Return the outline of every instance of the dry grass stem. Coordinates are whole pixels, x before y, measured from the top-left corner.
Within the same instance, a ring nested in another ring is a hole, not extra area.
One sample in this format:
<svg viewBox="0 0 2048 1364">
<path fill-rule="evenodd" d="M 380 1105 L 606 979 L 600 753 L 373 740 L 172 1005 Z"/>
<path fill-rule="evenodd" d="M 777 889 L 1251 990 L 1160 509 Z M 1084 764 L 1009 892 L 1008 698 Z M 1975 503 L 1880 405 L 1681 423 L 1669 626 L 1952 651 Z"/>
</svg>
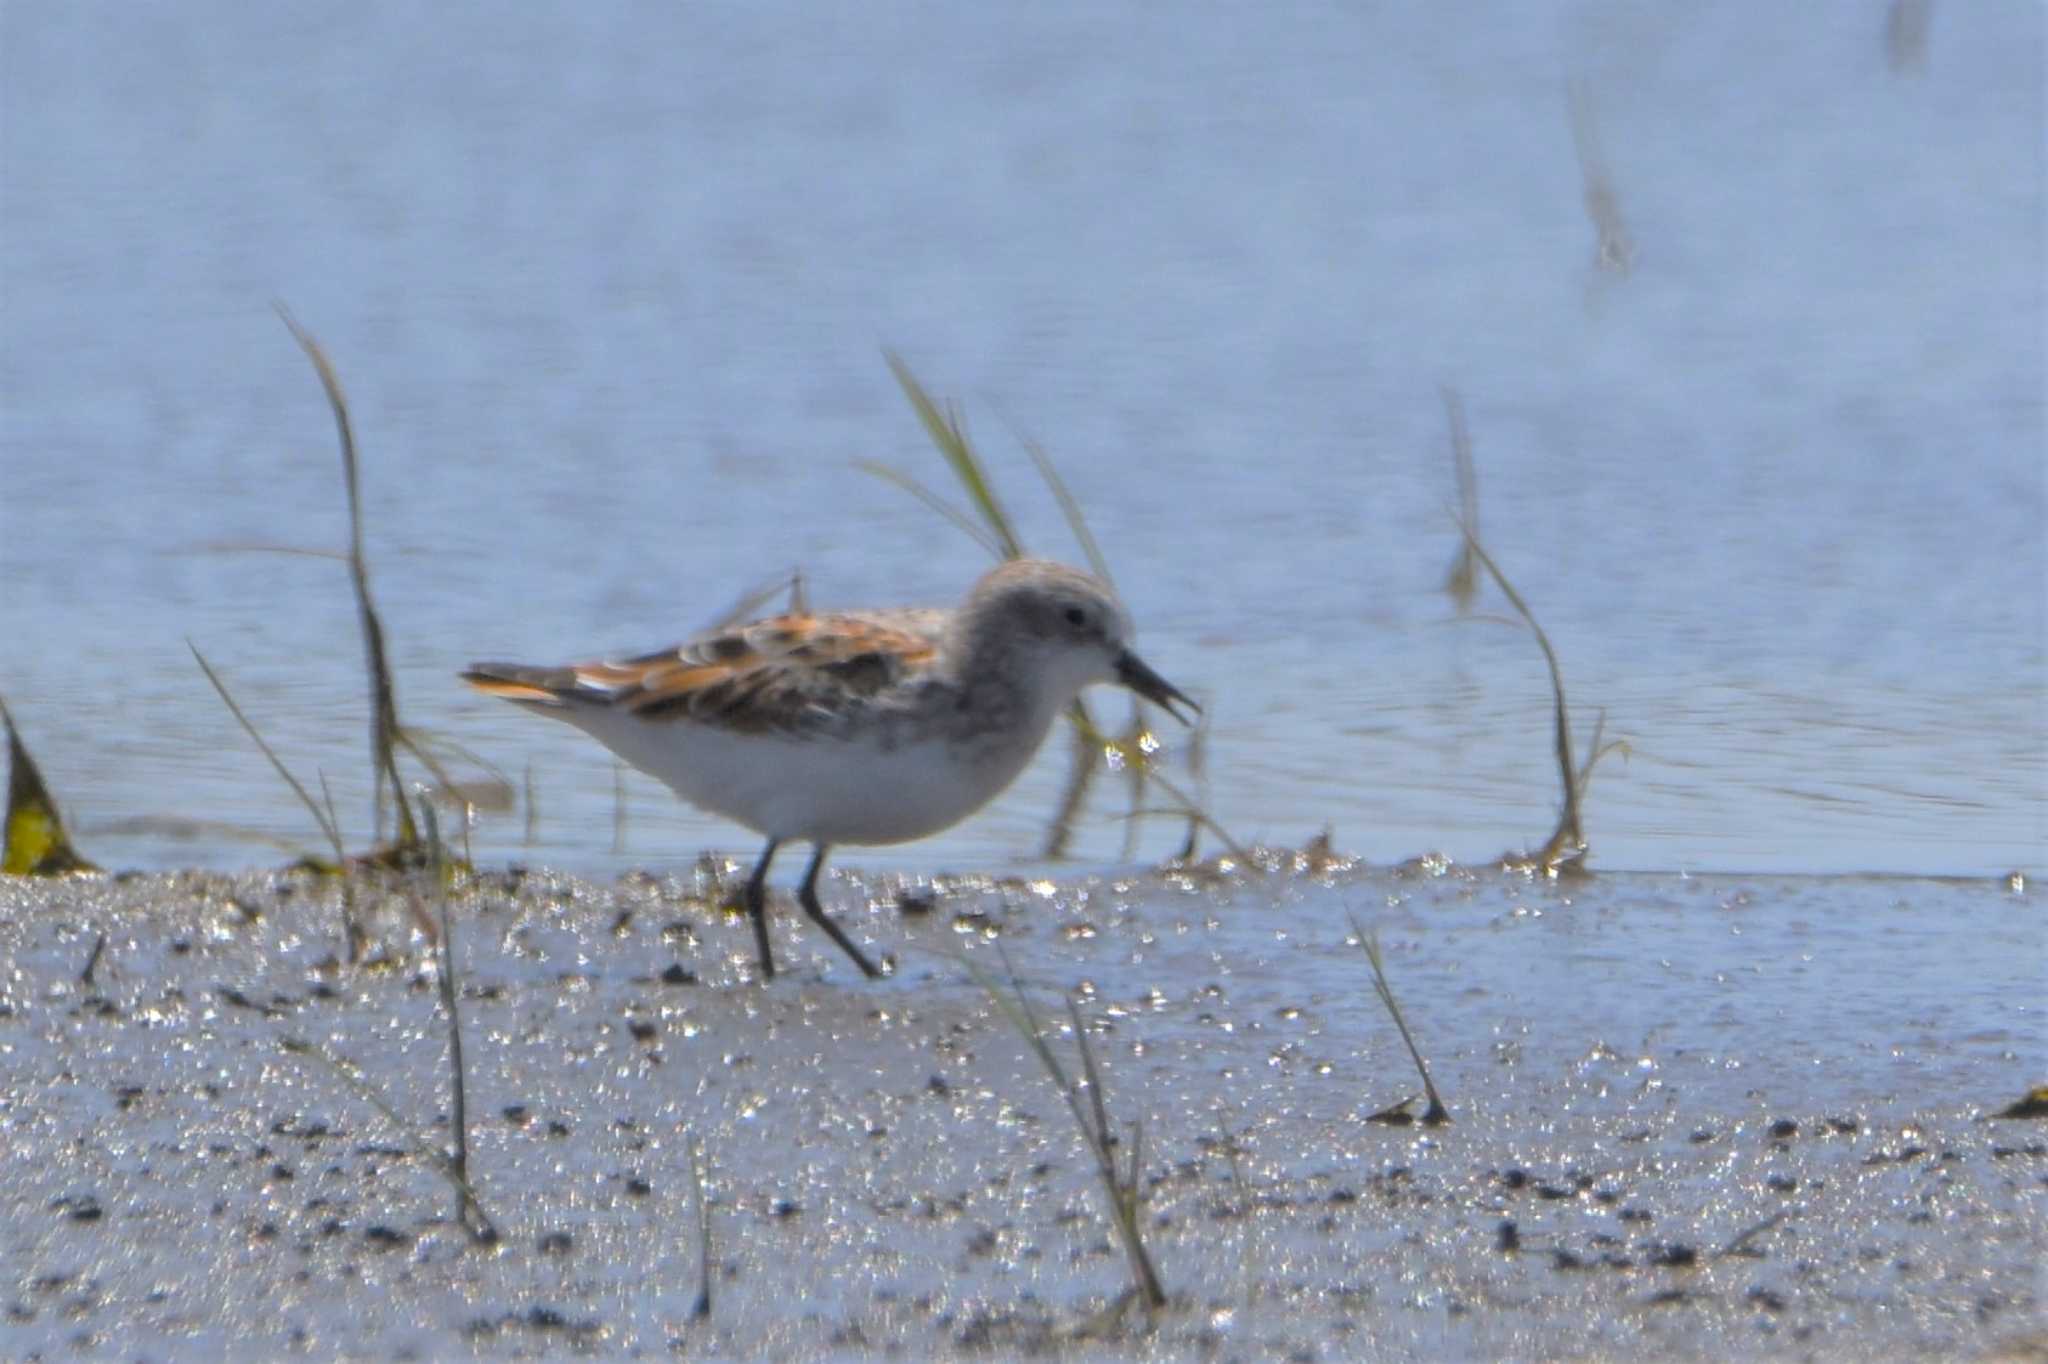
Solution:
<svg viewBox="0 0 2048 1364">
<path fill-rule="evenodd" d="M 399 729 L 396 742 L 433 778 L 434 788 L 421 796 L 422 800 L 439 797 L 446 803 L 492 813 L 509 812 L 513 799 L 513 784 L 502 770 L 457 740 L 408 726 Z M 455 775 L 452 768 L 459 763 L 475 770 L 473 775 L 463 777 Z"/>
<path fill-rule="evenodd" d="M 1578 867 L 1588 852 L 1580 814 L 1580 785 L 1574 760 L 1567 703 L 1560 665 L 1553 645 L 1524 600 L 1470 529 L 1461 526 L 1466 542 L 1534 635 L 1544 656 L 1553 689 L 1554 750 L 1560 770 L 1563 804 L 1558 826 L 1534 860 L 1553 876 L 1567 867 Z"/>
<path fill-rule="evenodd" d="M 780 576 L 746 592 L 729 607 L 706 626 L 707 633 L 726 629 L 751 621 L 776 597 L 787 594 L 786 611 L 803 616 L 809 612 L 804 576 L 801 568 L 795 568 L 786 576 Z"/>
<path fill-rule="evenodd" d="M 1071 995 L 1066 1001 L 1084 1077 L 1077 1083 L 1054 1051 L 1019 979 L 999 943 L 1010 988 L 1008 994 L 964 955 L 958 961 L 1030 1047 L 1069 1110 L 1094 1160 L 1110 1210 L 1112 1224 L 1125 1252 L 1135 1291 L 1150 1315 L 1165 1304 L 1166 1296 L 1142 1234 L 1143 1185 L 1141 1176 L 1142 1126 L 1134 1124 L 1129 1164 L 1120 1170 L 1114 1153 L 1118 1142 L 1108 1114 L 1106 1095 L 1087 1035 Z"/>
<path fill-rule="evenodd" d="M 355 911 L 355 878 L 340 851 L 339 820 L 333 793 L 323 770 L 316 769 L 327 817 L 327 825 L 335 830 L 336 863 L 333 874 L 339 877 L 341 906 L 347 960 L 352 966 L 360 961 L 367 946 L 367 936 Z"/>
<path fill-rule="evenodd" d="M 371 745 L 374 779 L 373 823 L 380 833 L 383 822 L 383 803 L 387 787 L 398 817 L 394 851 L 399 861 L 418 850 L 419 832 L 396 765 L 396 747 L 401 733 L 382 627 L 371 597 L 363 541 L 358 462 L 346 397 L 330 360 L 316 339 L 300 325 L 281 303 L 277 312 L 316 370 L 333 413 L 340 443 L 350 528 L 348 563 L 363 636 L 372 707 Z"/>
<path fill-rule="evenodd" d="M 1373 974 L 1376 994 L 1392 1018 L 1419 1072 L 1428 1102 L 1428 1106 L 1420 1121 L 1426 1125 L 1448 1125 L 1451 1121 L 1449 1113 L 1433 1083 L 1425 1061 L 1415 1041 L 1389 983 L 1385 970 L 1383 957 L 1375 934 L 1366 933 L 1354 915 L 1350 917 L 1351 926 L 1366 955 Z"/>
<path fill-rule="evenodd" d="M 1146 790 L 1152 774 L 1153 756 L 1159 746 L 1158 740 L 1145 723 L 1143 702 L 1134 697 L 1131 704 L 1129 721 L 1112 748 L 1105 750 L 1105 760 L 1113 767 L 1120 768 L 1125 776 L 1128 808 L 1134 814 L 1146 808 Z M 1125 833 L 1121 856 L 1126 861 L 1136 860 L 1138 849 L 1140 819 L 1134 817 L 1125 820 Z M 1142 753 L 1143 761 L 1124 761 L 1122 755 L 1127 752 Z M 1200 719 L 1206 723 L 1205 713 Z"/>
<path fill-rule="evenodd" d="M 1444 384 L 1440 390 L 1446 411 L 1459 501 L 1459 518 L 1477 537 L 1479 509 L 1476 474 L 1470 436 L 1461 396 L 1456 389 Z M 1444 586 L 1461 614 L 1469 610 L 1477 591 L 1477 564 L 1469 541 L 1462 540 Z"/>
<path fill-rule="evenodd" d="M 376 1110 L 404 1139 L 411 1154 L 450 1183 L 460 1198 L 464 1198 L 482 1221 L 468 1229 L 480 1240 L 497 1240 L 497 1233 L 482 1209 L 464 1174 L 456 1169 L 448 1151 L 440 1147 L 416 1125 L 402 1115 L 366 1077 L 355 1062 L 299 1037 L 289 1036 L 279 1039 L 279 1047 L 288 1055 L 316 1063 L 351 1093 Z"/>
<path fill-rule="evenodd" d="M 257 542 L 208 542 L 193 549 L 168 551 L 174 554 L 239 554 L 252 553 L 323 559 L 346 564 L 348 557 L 344 552 L 299 546 Z"/>
<path fill-rule="evenodd" d="M 449 891 L 454 869 L 446 853 L 433 803 L 423 799 L 420 808 L 427 838 L 428 870 L 438 933 L 436 943 L 437 982 L 442 1009 L 447 1022 L 450 1075 L 450 1123 L 448 1160 L 453 1170 L 458 1197 L 456 1217 L 478 1240 L 495 1241 L 497 1232 L 477 1201 L 469 1173 L 466 1077 L 455 950 L 449 907 Z"/>
<path fill-rule="evenodd" d="M 1593 747 L 1583 766 L 1576 763 L 1571 736 L 1567 700 L 1556 650 L 1528 605 L 1484 547 L 1477 530 L 1476 474 L 1471 472 L 1471 444 L 1455 389 L 1443 390 L 1452 426 L 1454 455 L 1459 460 L 1461 505 L 1458 522 L 1465 553 L 1483 567 L 1533 634 L 1545 658 L 1553 693 L 1554 744 L 1564 802 L 1559 823 L 1541 851 L 1529 861 L 1551 875 L 1582 870 L 1588 848 L 1581 817 L 1582 797 L 1595 764 L 1608 753 L 1630 751 L 1626 741 L 1601 742 L 1605 714 L 1596 725 Z"/>
<path fill-rule="evenodd" d="M 1092 570 L 1103 582 L 1113 584 L 1114 580 L 1105 557 L 1092 533 L 1079 504 L 1041 444 L 1034 439 L 1019 434 L 1019 441 L 1054 497 Z"/>
<path fill-rule="evenodd" d="M 1791 1209 L 1782 1209 L 1766 1218 L 1744 1229 L 1731 1238 L 1717 1253 L 1716 1258 L 1739 1256 L 1761 1257 L 1761 1252 L 1754 1250 L 1751 1245 L 1756 1238 L 1788 1221 L 1792 1215 Z"/>
<path fill-rule="evenodd" d="M 1200 787 L 1207 787 L 1206 761 L 1210 724 L 1209 713 L 1206 707 L 1201 711 L 1185 746 L 1185 759 L 1190 777 Z M 1184 863 L 1192 863 L 1198 855 L 1199 834 L 1206 816 L 1200 812 L 1200 808 L 1191 804 L 1188 811 L 1188 823 L 1186 837 L 1176 859 Z"/>
<path fill-rule="evenodd" d="M 1095 730 L 1084 709 L 1080 717 L 1069 714 L 1072 753 L 1059 798 L 1049 819 L 1039 855 L 1050 860 L 1062 860 L 1068 855 L 1075 829 L 1100 770 L 1096 758 L 1104 742 Z"/>
<path fill-rule="evenodd" d="M 274 769 L 287 783 L 312 816 L 334 852 L 337 865 L 346 860 L 338 827 L 306 788 L 284 764 L 231 695 L 221 677 L 195 645 L 188 639 L 188 647 L 207 679 L 242 729 L 255 743 Z"/>
<path fill-rule="evenodd" d="M 333 859 L 327 867 L 310 858 L 302 860 L 305 867 L 340 877 L 342 927 L 346 959 L 352 966 L 361 960 L 366 938 L 354 912 L 354 886 L 331 791 L 322 772 L 319 778 L 325 803 L 316 803 L 308 790 L 288 769 L 230 693 L 221 677 L 191 641 L 186 641 L 198 665 L 230 713 L 309 812 L 328 843 Z"/>
<path fill-rule="evenodd" d="M 1077 721 L 1077 726 L 1086 741 L 1119 765 L 1141 763 L 1146 766 L 1146 781 L 1164 792 L 1176 804 L 1162 808 L 1134 808 L 1125 815 L 1129 819 L 1156 818 L 1186 819 L 1192 828 L 1198 826 L 1215 834 L 1239 863 L 1250 863 L 1250 852 L 1171 779 L 1161 773 L 1152 755 L 1157 746 L 1156 736 L 1146 729 L 1128 739 L 1105 736 L 1090 725 L 1082 729 Z"/>
<path fill-rule="evenodd" d="M 1595 267 L 1621 275 L 1629 274 L 1638 253 L 1622 215 L 1613 178 L 1601 145 L 1586 82 L 1576 79 L 1568 85 L 1567 98 L 1570 122 L 1582 183 L 1583 199 L 1588 217 L 1597 232 Z"/>
<path fill-rule="evenodd" d="M 94 944 L 83 967 L 77 976 L 80 984 L 90 989 L 96 987 L 95 973 L 104 953 L 106 942 L 106 934 L 102 932 L 96 935 Z"/>
<path fill-rule="evenodd" d="M 1629 741 L 1620 739 L 1603 742 L 1605 715 L 1604 709 L 1596 714 L 1595 728 L 1589 744 L 1587 757 L 1577 770 L 1576 784 L 1579 801 L 1582 805 L 1593 771 L 1600 760 L 1611 753 L 1617 753 L 1626 758 L 1632 755 L 1633 749 Z"/>
</svg>

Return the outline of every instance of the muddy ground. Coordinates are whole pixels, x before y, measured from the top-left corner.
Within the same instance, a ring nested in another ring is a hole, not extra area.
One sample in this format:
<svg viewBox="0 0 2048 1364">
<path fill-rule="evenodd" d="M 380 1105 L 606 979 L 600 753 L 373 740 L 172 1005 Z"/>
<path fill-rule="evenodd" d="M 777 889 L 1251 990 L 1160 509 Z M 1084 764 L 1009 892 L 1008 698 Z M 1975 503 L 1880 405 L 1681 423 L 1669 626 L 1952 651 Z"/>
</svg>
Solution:
<svg viewBox="0 0 2048 1364">
<path fill-rule="evenodd" d="M 2009 882 L 1608 874 L 1569 884 L 1440 863 L 1370 869 L 1313 850 L 1227 865 L 1041 880 L 832 876 L 825 900 L 897 972 L 870 984 L 780 900 L 775 935 L 785 974 L 758 985 L 746 925 L 716 909 L 724 865 L 600 884 L 543 872 L 486 872 L 454 901 L 475 1189 L 500 1236 L 481 1245 L 457 1222 L 454 1194 L 411 1135 L 289 1038 L 358 1064 L 391 1107 L 434 1137 L 450 1106 L 434 964 L 401 888 L 372 896 L 370 960 L 343 965 L 336 887 L 308 874 L 171 874 L 0 883 L 0 1357 L 133 1359 L 611 1355 L 825 1359 L 861 1354 L 1185 1358 L 2048 1358 L 2048 1123 L 1989 1116 L 2048 1077 L 2039 896 Z M 1061 996 L 1074 992 L 1117 1124 L 1141 1120 L 1146 1237 L 1172 1301 L 1151 1320 L 1134 1304 L 1090 1156 L 1036 1059 L 957 958 L 1003 972 L 999 944 L 1072 1059 Z M 1419 1087 L 1347 917 L 1378 933 L 1391 979 L 1455 1120 L 1442 1128 L 1369 1120 Z M 697 1319 L 701 1254 L 691 1140 L 702 1142 L 710 1229 L 711 1313 Z"/>
</svg>

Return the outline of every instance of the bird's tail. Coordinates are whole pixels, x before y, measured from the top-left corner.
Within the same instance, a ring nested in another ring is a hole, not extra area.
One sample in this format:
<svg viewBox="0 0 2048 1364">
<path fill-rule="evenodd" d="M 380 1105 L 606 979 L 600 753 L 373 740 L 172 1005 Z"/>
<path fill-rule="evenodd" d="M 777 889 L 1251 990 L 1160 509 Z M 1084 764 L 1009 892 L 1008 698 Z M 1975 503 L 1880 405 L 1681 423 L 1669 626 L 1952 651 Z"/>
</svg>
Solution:
<svg viewBox="0 0 2048 1364">
<path fill-rule="evenodd" d="M 554 709 L 566 706 L 577 700 L 582 689 L 575 670 L 567 667 L 549 667 L 480 661 L 461 673 L 462 679 L 484 693 L 539 709 Z"/>
</svg>

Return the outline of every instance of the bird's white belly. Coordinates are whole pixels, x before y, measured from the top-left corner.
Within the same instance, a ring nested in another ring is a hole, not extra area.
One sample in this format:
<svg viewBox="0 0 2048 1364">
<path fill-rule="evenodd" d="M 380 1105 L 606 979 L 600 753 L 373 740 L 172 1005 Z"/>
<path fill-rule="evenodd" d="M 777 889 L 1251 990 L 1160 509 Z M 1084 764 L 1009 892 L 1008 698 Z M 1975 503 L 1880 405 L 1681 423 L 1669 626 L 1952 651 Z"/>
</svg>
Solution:
<svg viewBox="0 0 2048 1364">
<path fill-rule="evenodd" d="M 684 721 L 662 724 L 598 711 L 582 723 L 586 730 L 628 763 L 662 780 L 686 801 L 772 837 L 804 839 L 822 843 L 883 844 L 917 839 L 946 828 L 982 807 L 1016 778 L 1037 748 L 1044 730 L 1001 747 L 966 750 L 937 738 L 885 748 L 871 740 L 734 734 Z"/>
</svg>

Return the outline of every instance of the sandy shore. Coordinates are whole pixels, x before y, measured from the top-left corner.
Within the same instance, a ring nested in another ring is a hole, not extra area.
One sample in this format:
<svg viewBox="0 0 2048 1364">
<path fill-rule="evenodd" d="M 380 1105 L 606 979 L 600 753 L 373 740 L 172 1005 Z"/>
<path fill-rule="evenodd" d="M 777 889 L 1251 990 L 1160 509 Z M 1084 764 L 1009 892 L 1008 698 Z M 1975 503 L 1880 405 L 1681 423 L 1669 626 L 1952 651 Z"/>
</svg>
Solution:
<svg viewBox="0 0 2048 1364">
<path fill-rule="evenodd" d="M 868 1353 L 1253 1358 L 2048 1357 L 2048 1124 L 1987 1116 L 2044 1077 L 2039 900 L 1994 882 L 1602 876 L 1565 888 L 1485 871 L 1395 872 L 1282 855 L 1264 869 L 1043 881 L 833 879 L 826 901 L 899 971 L 870 985 L 783 904 L 776 934 L 788 973 L 764 989 L 751 980 L 747 929 L 714 910 L 709 876 L 596 884 L 548 874 L 483 876 L 456 900 L 474 1185 L 501 1238 L 480 1246 L 456 1223 L 453 1193 L 406 1131 L 286 1038 L 356 1062 L 388 1104 L 433 1139 L 449 1108 L 443 1023 L 430 962 L 398 891 L 380 899 L 372 961 L 341 966 L 334 887 L 306 876 L 184 874 L 0 884 L 0 1116 L 8 1173 L 0 1203 L 0 1358 L 670 1356 L 826 1359 Z M 1172 1302 L 1151 1322 L 1134 1305 L 1087 1150 L 1027 1046 L 955 960 L 962 951 L 996 972 L 999 941 L 1049 1019 L 1075 991 L 1117 1123 L 1143 1119 L 1144 1226 Z M 1346 923 L 1352 912 L 1381 936 L 1391 977 L 1456 1120 L 1437 1129 L 1366 1120 L 1419 1086 Z M 703 1143 L 711 1239 L 711 1313 L 693 1319 L 701 1266 L 691 1139 Z"/>
</svg>

